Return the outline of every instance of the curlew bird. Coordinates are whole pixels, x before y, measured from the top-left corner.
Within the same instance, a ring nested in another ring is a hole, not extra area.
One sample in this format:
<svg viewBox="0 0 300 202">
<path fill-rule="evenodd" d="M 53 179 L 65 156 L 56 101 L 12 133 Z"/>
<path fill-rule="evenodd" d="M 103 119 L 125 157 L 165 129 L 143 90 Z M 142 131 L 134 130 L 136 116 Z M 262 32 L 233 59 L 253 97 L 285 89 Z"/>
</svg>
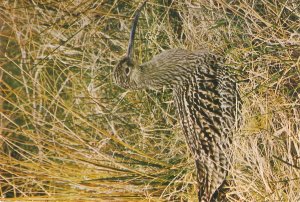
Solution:
<svg viewBox="0 0 300 202">
<path fill-rule="evenodd" d="M 116 84 L 126 89 L 152 89 L 159 90 L 165 87 L 173 89 L 173 97 L 179 118 L 180 123 L 189 148 L 195 160 L 197 174 L 198 192 L 198 200 L 205 202 L 213 201 L 218 197 L 218 193 L 225 181 L 230 161 L 229 149 L 232 141 L 232 136 L 238 119 L 241 104 L 239 94 L 237 90 L 235 77 L 230 74 L 229 68 L 223 65 L 219 57 L 207 51 L 198 51 L 194 52 L 181 49 L 171 49 L 158 54 L 149 61 L 142 64 L 137 64 L 133 58 L 133 51 L 135 31 L 140 13 L 142 9 L 146 4 L 146 0 L 141 5 L 136 11 L 132 25 L 127 53 L 118 63 L 115 68 L 113 73 Z"/>
</svg>

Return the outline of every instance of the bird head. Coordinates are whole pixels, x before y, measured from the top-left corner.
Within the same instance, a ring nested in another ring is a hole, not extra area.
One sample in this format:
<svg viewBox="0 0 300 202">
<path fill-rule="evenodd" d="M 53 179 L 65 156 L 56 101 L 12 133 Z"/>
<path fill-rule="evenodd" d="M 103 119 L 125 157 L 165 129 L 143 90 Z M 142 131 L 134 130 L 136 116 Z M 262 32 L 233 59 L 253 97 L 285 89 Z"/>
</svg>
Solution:
<svg viewBox="0 0 300 202">
<path fill-rule="evenodd" d="M 117 85 L 126 89 L 128 88 L 132 88 L 132 87 L 134 83 L 132 80 L 132 74 L 135 70 L 136 69 L 135 64 L 132 58 L 125 56 L 119 61 L 114 70 L 114 79 Z"/>
<path fill-rule="evenodd" d="M 144 7 L 147 1 L 148 0 L 145 0 L 141 5 L 136 11 L 132 25 L 128 47 L 126 55 L 120 60 L 114 69 L 114 73 L 113 73 L 116 84 L 124 88 L 136 88 L 136 82 L 135 78 L 138 71 L 139 66 L 134 62 L 133 56 L 134 38 L 139 16 L 143 7 Z"/>
</svg>

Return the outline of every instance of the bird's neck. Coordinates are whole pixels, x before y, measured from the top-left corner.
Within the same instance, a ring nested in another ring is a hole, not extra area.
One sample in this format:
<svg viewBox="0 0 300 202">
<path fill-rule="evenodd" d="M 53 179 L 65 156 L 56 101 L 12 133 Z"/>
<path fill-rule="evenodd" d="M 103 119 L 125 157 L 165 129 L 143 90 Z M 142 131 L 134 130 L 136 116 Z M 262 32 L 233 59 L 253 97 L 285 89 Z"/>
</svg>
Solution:
<svg viewBox="0 0 300 202">
<path fill-rule="evenodd" d="M 216 77 L 217 71 L 217 64 L 213 60 L 211 55 L 205 54 L 194 53 L 179 49 L 180 50 L 175 49 L 168 52 L 164 52 L 158 55 L 151 60 L 139 66 L 138 71 L 135 77 L 135 82 L 137 82 L 139 86 L 142 86 L 146 88 L 156 89 L 160 89 L 163 87 L 168 87 L 173 88 L 176 86 L 183 85 L 188 81 L 192 79 L 197 79 L 208 80 Z M 197 78 L 194 77 L 198 74 Z"/>
</svg>

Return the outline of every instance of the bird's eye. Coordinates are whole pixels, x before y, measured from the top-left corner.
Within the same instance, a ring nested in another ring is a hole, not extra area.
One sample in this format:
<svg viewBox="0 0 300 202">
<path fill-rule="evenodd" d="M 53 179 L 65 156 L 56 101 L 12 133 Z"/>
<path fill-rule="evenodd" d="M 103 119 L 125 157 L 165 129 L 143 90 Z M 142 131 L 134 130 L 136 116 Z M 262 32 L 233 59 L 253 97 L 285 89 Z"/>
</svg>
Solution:
<svg viewBox="0 0 300 202">
<path fill-rule="evenodd" d="M 126 67 L 125 70 L 126 75 L 128 76 L 130 72 L 130 68 L 128 67 Z"/>
</svg>

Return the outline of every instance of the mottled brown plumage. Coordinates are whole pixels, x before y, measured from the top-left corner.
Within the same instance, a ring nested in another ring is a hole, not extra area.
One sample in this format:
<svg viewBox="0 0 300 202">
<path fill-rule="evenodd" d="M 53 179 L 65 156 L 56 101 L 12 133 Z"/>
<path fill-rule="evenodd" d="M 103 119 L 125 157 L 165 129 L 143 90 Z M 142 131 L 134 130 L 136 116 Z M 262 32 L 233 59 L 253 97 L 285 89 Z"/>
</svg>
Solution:
<svg viewBox="0 0 300 202">
<path fill-rule="evenodd" d="M 230 159 L 229 149 L 231 144 L 232 135 L 239 117 L 240 99 L 237 89 L 235 79 L 229 72 L 227 67 L 223 66 L 219 58 L 208 51 L 200 51 L 196 52 L 180 49 L 173 49 L 165 51 L 157 55 L 151 60 L 142 64 L 136 64 L 133 60 L 132 54 L 134 34 L 139 14 L 146 1 L 145 0 L 136 13 L 131 33 L 131 38 L 127 54 L 118 64 L 114 70 L 114 77 L 117 84 L 122 87 L 128 89 L 142 89 L 146 88 L 159 90 L 163 87 L 168 87 L 173 89 L 173 96 L 179 117 L 180 122 L 188 145 L 195 159 L 199 189 L 198 193 L 199 201 L 212 201 L 220 187 L 224 181 L 228 171 Z"/>
</svg>

